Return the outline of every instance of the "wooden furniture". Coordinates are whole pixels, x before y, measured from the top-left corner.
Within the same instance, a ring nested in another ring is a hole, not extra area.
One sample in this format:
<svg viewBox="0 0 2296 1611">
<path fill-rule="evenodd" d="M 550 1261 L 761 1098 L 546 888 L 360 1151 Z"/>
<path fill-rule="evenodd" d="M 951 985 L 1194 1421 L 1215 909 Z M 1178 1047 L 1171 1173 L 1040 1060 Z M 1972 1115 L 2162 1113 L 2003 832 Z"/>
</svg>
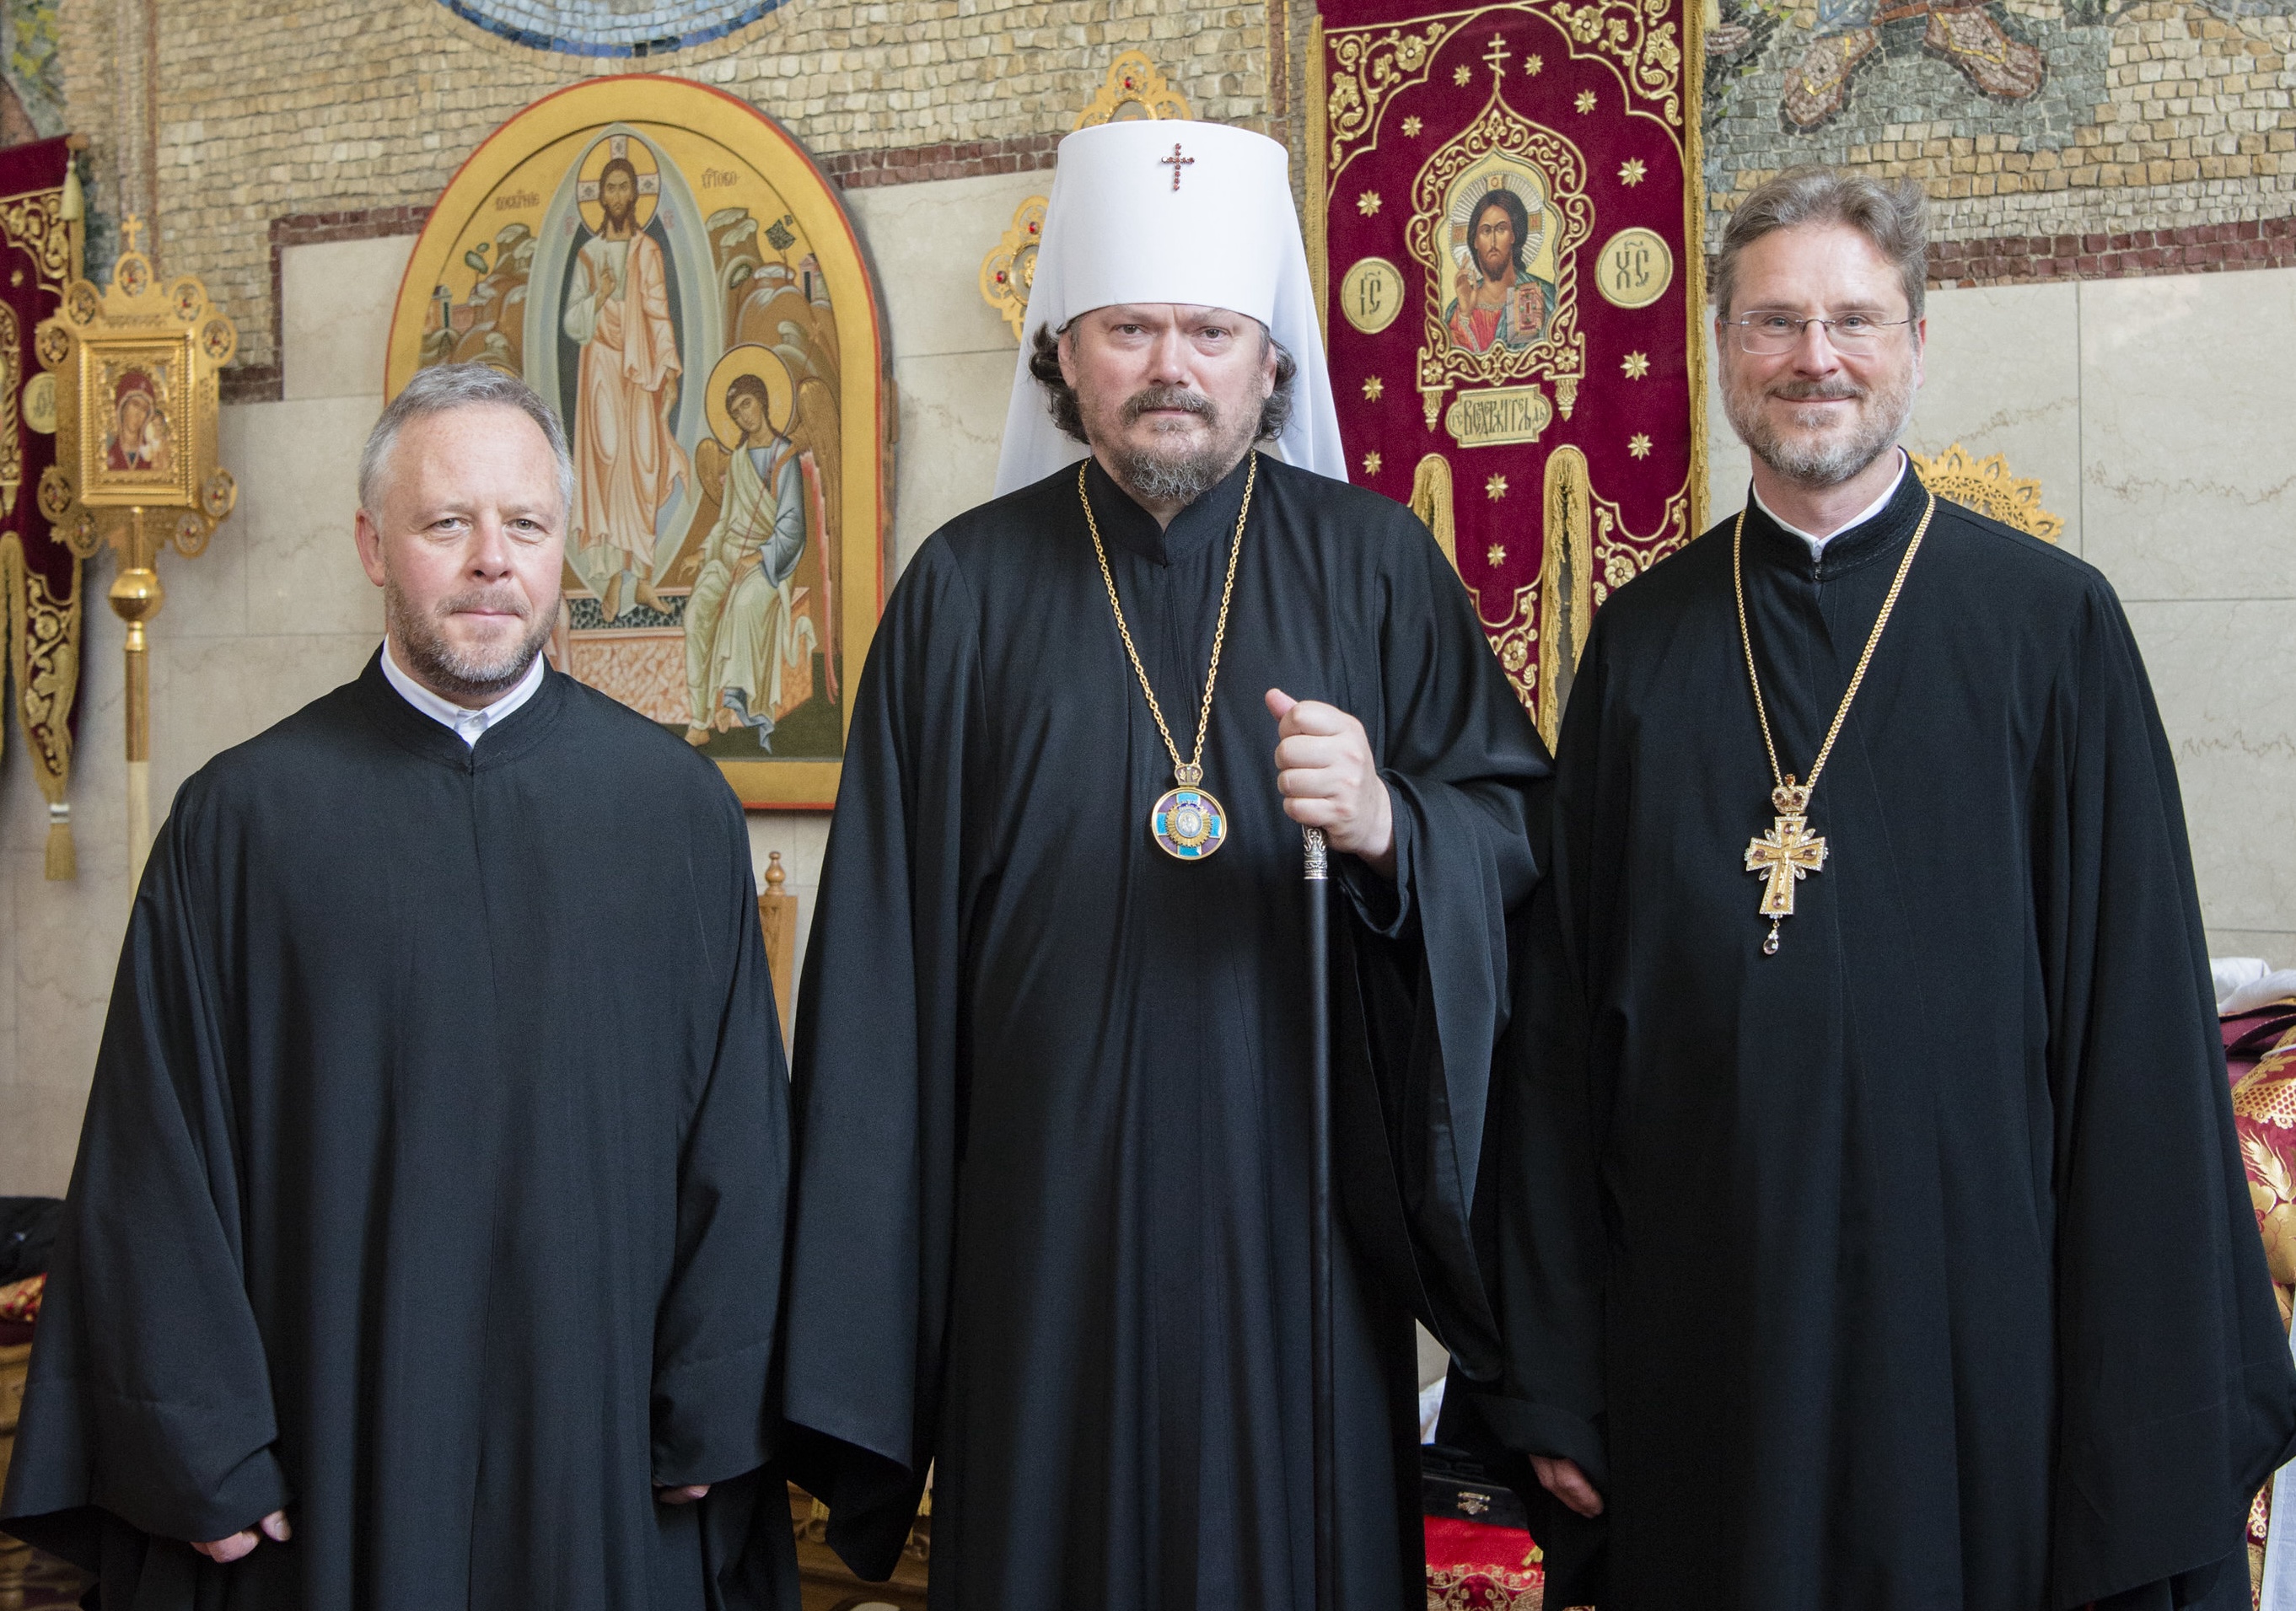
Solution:
<svg viewBox="0 0 2296 1611">
<path fill-rule="evenodd" d="M 784 890 L 786 876 L 778 851 L 770 852 L 764 891 L 757 898 L 785 1048 L 792 1033 L 794 987 L 793 973 L 799 899 Z"/>
<path fill-rule="evenodd" d="M 871 1583 L 855 1577 L 824 1541 L 827 1509 L 793 1484 L 789 1489 L 800 1578 L 802 1611 L 925 1611 L 931 1532 L 930 1514 L 922 1515 L 915 1523 L 893 1577 L 884 1583 Z"/>
</svg>

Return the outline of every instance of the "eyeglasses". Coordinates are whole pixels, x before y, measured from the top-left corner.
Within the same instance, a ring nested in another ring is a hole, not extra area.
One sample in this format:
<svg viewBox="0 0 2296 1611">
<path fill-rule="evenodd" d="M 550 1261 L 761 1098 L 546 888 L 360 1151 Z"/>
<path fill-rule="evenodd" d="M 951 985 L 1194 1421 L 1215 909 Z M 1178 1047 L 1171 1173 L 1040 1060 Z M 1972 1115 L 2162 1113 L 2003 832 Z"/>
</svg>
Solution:
<svg viewBox="0 0 2296 1611">
<path fill-rule="evenodd" d="M 1913 320 L 1882 321 L 1862 314 L 1850 314 L 1837 319 L 1803 318 L 1782 313 L 1754 313 L 1725 323 L 1738 331 L 1742 349 L 1750 356 L 1781 356 L 1793 351 L 1800 345 L 1805 327 L 1814 324 L 1823 327 L 1827 340 L 1837 352 L 1856 356 L 1877 350 L 1887 331 L 1913 324 Z"/>
</svg>

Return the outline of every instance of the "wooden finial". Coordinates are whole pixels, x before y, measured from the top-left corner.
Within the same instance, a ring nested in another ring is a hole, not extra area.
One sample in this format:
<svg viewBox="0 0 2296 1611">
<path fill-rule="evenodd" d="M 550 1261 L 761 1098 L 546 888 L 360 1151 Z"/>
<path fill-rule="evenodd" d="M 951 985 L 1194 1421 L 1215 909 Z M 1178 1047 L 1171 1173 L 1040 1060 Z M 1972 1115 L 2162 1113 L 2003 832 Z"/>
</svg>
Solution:
<svg viewBox="0 0 2296 1611">
<path fill-rule="evenodd" d="M 765 880 L 768 893 L 777 895 L 783 893 L 783 887 L 785 883 L 786 874 L 782 865 L 781 854 L 777 851 L 771 851 L 769 855 L 768 866 L 765 874 Z"/>
</svg>

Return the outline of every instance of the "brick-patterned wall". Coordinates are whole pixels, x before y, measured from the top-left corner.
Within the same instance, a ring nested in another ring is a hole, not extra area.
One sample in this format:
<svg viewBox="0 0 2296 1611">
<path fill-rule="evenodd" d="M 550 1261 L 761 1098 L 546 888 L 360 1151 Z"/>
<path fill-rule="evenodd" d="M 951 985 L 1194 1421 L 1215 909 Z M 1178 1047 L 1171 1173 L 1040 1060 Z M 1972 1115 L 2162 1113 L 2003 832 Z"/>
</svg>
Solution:
<svg viewBox="0 0 2296 1611">
<path fill-rule="evenodd" d="M 273 366 L 272 223 L 284 217 L 430 206 L 470 151 L 503 121 L 545 94 L 586 78 L 636 69 L 690 78 L 745 98 L 781 121 L 833 173 L 856 184 L 1041 166 L 1121 48 L 1145 48 L 1203 118 L 1265 127 L 1267 110 L 1266 6 L 1190 0 L 1055 0 L 991 8 L 969 0 L 796 0 L 720 41 L 644 61 L 586 58 L 519 46 L 456 17 L 437 0 L 167 0 L 159 6 L 158 253 L 164 271 L 198 273 L 240 323 L 242 365 Z M 105 209 L 119 153 L 110 30 L 115 5 L 64 5 L 63 75 L 71 127 L 91 136 L 95 202 Z"/>
</svg>

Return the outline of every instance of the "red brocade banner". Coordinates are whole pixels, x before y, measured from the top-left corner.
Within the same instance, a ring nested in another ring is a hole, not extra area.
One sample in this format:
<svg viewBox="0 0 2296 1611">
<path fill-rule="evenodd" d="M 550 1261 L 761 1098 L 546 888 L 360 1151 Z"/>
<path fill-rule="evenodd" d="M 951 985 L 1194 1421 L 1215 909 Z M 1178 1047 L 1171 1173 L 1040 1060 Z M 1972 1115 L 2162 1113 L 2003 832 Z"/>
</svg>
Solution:
<svg viewBox="0 0 2296 1611">
<path fill-rule="evenodd" d="M 1308 234 L 1351 477 L 1413 506 L 1437 536 L 1472 594 L 1495 652 L 1550 743 L 1595 612 L 1612 591 L 1698 532 L 1703 521 L 1704 285 L 1698 137 L 1699 7 L 1684 0 L 1538 0 L 1462 11 L 1415 12 L 1408 0 L 1328 0 L 1310 47 Z"/>
<path fill-rule="evenodd" d="M 0 658 L 39 788 L 51 810 L 46 870 L 51 879 L 74 876 L 66 797 L 76 715 L 81 628 L 80 565 L 37 504 L 41 477 L 55 460 L 54 380 L 34 352 L 38 325 L 57 312 L 67 284 L 78 273 L 65 188 L 71 159 L 67 137 L 58 137 L 0 151 Z"/>
</svg>

